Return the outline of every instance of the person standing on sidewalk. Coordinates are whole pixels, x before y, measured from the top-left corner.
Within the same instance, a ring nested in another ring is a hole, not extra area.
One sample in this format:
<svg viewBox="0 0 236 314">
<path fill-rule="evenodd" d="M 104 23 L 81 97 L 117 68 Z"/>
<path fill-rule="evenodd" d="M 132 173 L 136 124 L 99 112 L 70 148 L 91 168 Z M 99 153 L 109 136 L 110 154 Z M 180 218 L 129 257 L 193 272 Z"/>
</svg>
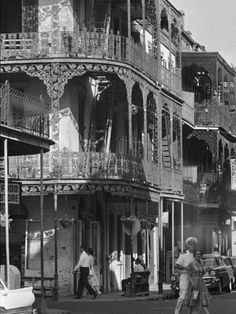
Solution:
<svg viewBox="0 0 236 314">
<path fill-rule="evenodd" d="M 89 277 L 88 281 L 93 288 L 97 293 L 97 295 L 100 295 L 101 293 L 99 288 L 100 288 L 99 282 L 97 277 L 96 274 L 94 267 L 94 259 L 93 252 L 92 248 L 88 248 L 87 252 L 90 260 L 90 264 Z"/>
<path fill-rule="evenodd" d="M 76 299 L 80 299 L 82 298 L 83 288 L 86 287 L 90 294 L 91 295 L 93 296 L 93 299 L 96 299 L 97 295 L 97 293 L 92 287 L 89 283 L 88 280 L 90 264 L 90 259 L 83 246 L 81 246 L 80 249 L 80 253 L 81 253 L 79 261 L 75 267 L 73 272 L 80 272 L 80 275 L 78 285 L 77 294 L 75 297 Z"/>
<path fill-rule="evenodd" d="M 194 258 L 194 252 L 197 246 L 198 240 L 194 237 L 188 237 L 186 240 L 187 252 L 180 255 L 176 263 L 176 269 L 180 271 L 179 288 L 180 288 L 179 292 L 179 296 L 175 309 L 175 314 L 179 314 L 182 310 L 184 303 L 184 302 L 186 295 L 189 282 L 188 276 L 187 272 L 189 264 L 193 262 Z"/>
</svg>

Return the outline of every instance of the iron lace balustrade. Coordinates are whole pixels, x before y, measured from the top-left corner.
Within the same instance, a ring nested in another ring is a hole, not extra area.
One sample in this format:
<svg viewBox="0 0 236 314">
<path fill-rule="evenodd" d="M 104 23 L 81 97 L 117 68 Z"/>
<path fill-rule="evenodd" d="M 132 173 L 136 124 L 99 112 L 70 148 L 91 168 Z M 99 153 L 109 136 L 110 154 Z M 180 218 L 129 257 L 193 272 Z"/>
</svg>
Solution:
<svg viewBox="0 0 236 314">
<path fill-rule="evenodd" d="M 58 152 L 56 161 L 51 157 L 53 157 L 51 153 L 45 153 L 43 157 L 44 159 L 44 180 L 57 179 L 68 180 L 68 182 L 80 179 L 85 180 L 120 180 L 128 182 L 134 182 L 149 185 L 158 186 L 162 185 L 167 187 L 171 187 L 171 171 L 163 173 L 163 179 L 160 175 L 160 165 L 149 162 L 142 159 L 133 157 L 123 154 L 114 153 L 82 152 L 62 151 Z M 40 176 L 40 161 L 38 155 L 25 156 L 11 157 L 9 162 L 10 176 L 23 180 L 39 180 Z M 182 190 L 182 172 L 174 172 L 174 188 L 177 190 Z"/>
<path fill-rule="evenodd" d="M 120 36 L 119 34 L 107 33 L 98 29 L 91 31 L 85 29 L 79 30 L 73 31 L 48 32 L 26 33 L 10 33 L 0 34 L 1 52 L 0 60 L 14 60 L 56 58 L 96 59 L 97 60 L 101 59 L 111 61 L 126 63 L 141 71 L 156 81 L 162 80 L 165 86 L 175 91 L 179 96 L 181 91 L 180 78 L 180 72 L 178 68 L 167 69 L 161 66 L 161 78 L 159 75 L 158 63 L 154 56 L 144 51 L 144 47 L 140 44 L 135 43 L 133 39 L 130 40 L 126 37 Z"/>
<path fill-rule="evenodd" d="M 52 162 L 52 157 L 50 153 L 44 154 L 44 178 L 79 179 L 77 178 L 86 179 L 122 179 L 139 181 L 145 181 L 145 174 L 141 160 L 136 159 L 122 154 L 111 153 L 83 152 L 70 152 L 67 151 L 63 152 L 59 152 L 57 158 L 56 164 Z M 27 179 L 39 179 L 40 173 L 40 165 L 39 156 L 35 155 L 33 156 L 28 156 L 12 157 L 10 163 L 11 175 L 16 178 Z"/>
<path fill-rule="evenodd" d="M 44 102 L 42 98 L 36 98 L 30 95 L 28 95 L 10 87 L 8 83 L 0 84 L 0 123 L 5 126 L 17 129 L 40 137 L 49 138 L 49 119 L 48 110 L 49 106 Z M 14 109 L 17 108 L 17 111 Z"/>
<path fill-rule="evenodd" d="M 195 124 L 198 126 L 203 126 L 207 127 L 214 126 L 218 126 L 224 128 L 227 132 L 231 133 L 236 134 L 236 130 L 235 119 L 236 115 L 234 113 L 230 113 L 228 107 L 220 105 L 216 103 L 203 102 L 201 103 L 195 103 Z"/>
<path fill-rule="evenodd" d="M 46 138 L 49 138 L 49 116 L 47 115 L 34 115 L 32 116 L 16 116 L 9 118 L 6 122 L 5 120 L 3 124 L 9 127 L 10 127 L 38 136 Z"/>
</svg>

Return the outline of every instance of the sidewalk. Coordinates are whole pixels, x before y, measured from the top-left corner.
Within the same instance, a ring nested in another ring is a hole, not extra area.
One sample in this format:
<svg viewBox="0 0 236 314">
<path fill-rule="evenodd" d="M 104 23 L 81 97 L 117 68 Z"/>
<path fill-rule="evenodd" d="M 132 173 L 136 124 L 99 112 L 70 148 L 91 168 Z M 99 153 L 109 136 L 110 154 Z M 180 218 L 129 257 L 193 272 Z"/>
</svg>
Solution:
<svg viewBox="0 0 236 314">
<path fill-rule="evenodd" d="M 122 292 L 121 291 L 104 294 L 103 293 L 94 300 L 91 300 L 91 296 L 87 295 L 82 298 L 79 302 L 104 302 L 137 301 L 155 300 L 154 301 L 169 299 L 175 298 L 170 288 L 170 285 L 164 284 L 163 287 L 163 293 L 162 295 L 158 294 L 157 288 L 156 284 L 155 286 L 150 285 L 150 291 L 149 295 L 145 296 L 140 296 L 130 297 L 122 296 Z M 64 297 L 60 297 L 57 301 L 49 299 L 47 299 L 47 313 L 50 314 L 70 314 L 70 311 L 67 310 L 57 309 L 57 305 L 60 303 L 74 303 L 79 301 L 75 299 L 74 300 L 73 296 L 62 296 Z"/>
</svg>

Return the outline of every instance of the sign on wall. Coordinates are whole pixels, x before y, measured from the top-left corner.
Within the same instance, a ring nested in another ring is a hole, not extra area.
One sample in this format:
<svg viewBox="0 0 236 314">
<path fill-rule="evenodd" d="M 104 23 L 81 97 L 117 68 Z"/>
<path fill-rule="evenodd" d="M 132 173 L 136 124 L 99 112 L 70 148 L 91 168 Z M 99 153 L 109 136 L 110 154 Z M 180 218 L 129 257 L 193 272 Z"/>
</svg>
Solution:
<svg viewBox="0 0 236 314">
<path fill-rule="evenodd" d="M 9 182 L 8 185 L 8 203 L 11 204 L 18 204 L 20 203 L 21 189 L 21 183 L 19 182 Z M 0 182 L 0 203 L 5 203 L 5 186 L 4 182 Z"/>
<path fill-rule="evenodd" d="M 236 190 L 236 159 L 232 159 L 230 160 L 231 174 L 231 188 L 232 190 Z"/>
</svg>

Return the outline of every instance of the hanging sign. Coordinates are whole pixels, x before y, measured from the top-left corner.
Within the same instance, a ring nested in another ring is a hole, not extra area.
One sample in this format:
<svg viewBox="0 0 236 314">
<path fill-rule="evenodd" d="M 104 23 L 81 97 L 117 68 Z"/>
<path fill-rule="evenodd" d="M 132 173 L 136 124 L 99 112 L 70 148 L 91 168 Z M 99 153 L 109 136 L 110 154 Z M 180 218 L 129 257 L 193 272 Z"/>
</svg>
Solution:
<svg viewBox="0 0 236 314">
<path fill-rule="evenodd" d="M 20 203 L 21 189 L 21 184 L 17 182 L 9 182 L 8 185 L 8 203 L 11 204 L 18 204 Z M 5 203 L 5 186 L 4 182 L 0 182 L 0 203 Z"/>
<path fill-rule="evenodd" d="M 230 160 L 231 176 L 231 188 L 232 190 L 236 190 L 236 159 L 232 159 Z"/>
</svg>

